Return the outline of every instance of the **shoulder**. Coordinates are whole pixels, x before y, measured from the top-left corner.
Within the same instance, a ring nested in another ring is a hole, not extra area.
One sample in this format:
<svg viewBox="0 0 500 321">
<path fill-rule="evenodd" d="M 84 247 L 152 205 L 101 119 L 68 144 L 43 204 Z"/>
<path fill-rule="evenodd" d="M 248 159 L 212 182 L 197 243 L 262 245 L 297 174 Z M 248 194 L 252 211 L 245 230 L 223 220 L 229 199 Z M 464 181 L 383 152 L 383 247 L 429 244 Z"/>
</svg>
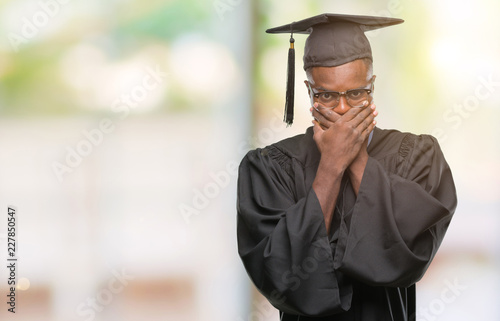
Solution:
<svg viewBox="0 0 500 321">
<path fill-rule="evenodd" d="M 369 153 L 375 155 L 382 154 L 382 156 L 390 154 L 394 154 L 404 158 L 406 158 L 416 149 L 427 149 L 440 146 L 437 141 L 433 136 L 425 134 L 416 134 L 408 132 L 403 132 L 393 129 L 385 129 L 375 128 L 373 139 L 369 147 Z"/>
<path fill-rule="evenodd" d="M 259 148 L 249 151 L 243 160 L 247 159 L 253 161 L 264 161 L 278 163 L 287 173 L 291 168 L 291 162 L 294 161 L 298 163 L 303 167 L 305 166 L 319 156 L 319 152 L 312 137 L 313 136 L 312 127 L 309 127 L 304 134 L 297 135 L 280 141 L 263 148 Z"/>
<path fill-rule="evenodd" d="M 383 165 L 386 170 L 404 177 L 407 176 L 410 169 L 430 163 L 434 158 L 444 159 L 440 148 L 436 138 L 430 135 L 424 134 L 417 134 L 390 129 L 390 130 L 376 128 L 373 139 L 368 150 L 369 154 Z"/>
</svg>

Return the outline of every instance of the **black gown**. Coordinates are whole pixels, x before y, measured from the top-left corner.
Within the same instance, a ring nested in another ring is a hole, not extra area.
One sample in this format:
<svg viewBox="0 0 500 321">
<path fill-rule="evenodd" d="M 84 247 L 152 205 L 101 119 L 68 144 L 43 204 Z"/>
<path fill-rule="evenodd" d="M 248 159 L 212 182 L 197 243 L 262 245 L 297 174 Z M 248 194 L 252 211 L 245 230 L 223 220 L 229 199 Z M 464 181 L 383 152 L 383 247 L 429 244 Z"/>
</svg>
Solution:
<svg viewBox="0 0 500 321">
<path fill-rule="evenodd" d="M 312 187 L 320 159 L 320 154 L 312 137 L 313 133 L 311 126 L 304 134 L 293 137 L 264 148 L 250 151 L 241 162 L 238 179 L 237 222 L 238 251 L 250 278 L 261 293 L 278 309 L 282 320 L 393 320 L 400 321 L 415 320 L 415 283 L 422 277 L 436 253 L 448 227 L 457 203 L 455 187 L 450 169 L 435 138 L 428 135 L 417 135 L 375 128 L 368 149 L 369 157 L 356 198 L 347 176 L 343 178 L 333 219 L 330 236 L 327 232 L 320 204 Z"/>
</svg>

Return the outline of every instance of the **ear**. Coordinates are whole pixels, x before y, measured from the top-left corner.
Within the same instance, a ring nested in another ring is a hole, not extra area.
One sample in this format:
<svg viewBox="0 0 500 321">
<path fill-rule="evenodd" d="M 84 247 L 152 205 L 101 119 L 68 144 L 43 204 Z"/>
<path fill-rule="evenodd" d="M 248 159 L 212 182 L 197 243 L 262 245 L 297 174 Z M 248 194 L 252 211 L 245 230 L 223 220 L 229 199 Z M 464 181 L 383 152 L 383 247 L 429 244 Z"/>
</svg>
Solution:
<svg viewBox="0 0 500 321">
<path fill-rule="evenodd" d="M 376 91 L 375 90 L 375 86 L 374 84 L 376 77 L 376 75 L 373 75 L 372 80 L 372 85 L 373 83 L 372 88 L 372 92 Z"/>
<path fill-rule="evenodd" d="M 309 83 L 308 80 L 304 80 L 304 83 L 307 89 L 309 97 L 310 96 L 311 96 Z"/>
</svg>

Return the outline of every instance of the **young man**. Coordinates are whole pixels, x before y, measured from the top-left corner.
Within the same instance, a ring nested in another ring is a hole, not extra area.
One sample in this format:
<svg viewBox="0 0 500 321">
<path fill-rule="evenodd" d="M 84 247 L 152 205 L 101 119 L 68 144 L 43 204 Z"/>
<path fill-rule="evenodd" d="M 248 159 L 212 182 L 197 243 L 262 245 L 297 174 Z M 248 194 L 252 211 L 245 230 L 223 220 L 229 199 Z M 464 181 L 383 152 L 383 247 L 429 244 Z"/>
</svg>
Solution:
<svg viewBox="0 0 500 321">
<path fill-rule="evenodd" d="M 398 24 L 403 20 L 377 17 L 324 14 L 267 31 L 276 32 L 310 33 L 305 45 L 304 66 L 308 79 L 305 83 L 312 102 L 313 125 L 306 133 L 248 153 L 240 165 L 238 184 L 238 243 L 239 253 L 250 277 L 258 289 L 278 309 L 282 320 L 415 320 L 415 283 L 422 277 L 441 243 L 456 206 L 456 194 L 451 172 L 435 138 L 427 135 L 418 135 L 374 127 L 377 114 L 373 100 L 374 80 L 371 49 L 363 31 Z"/>
</svg>

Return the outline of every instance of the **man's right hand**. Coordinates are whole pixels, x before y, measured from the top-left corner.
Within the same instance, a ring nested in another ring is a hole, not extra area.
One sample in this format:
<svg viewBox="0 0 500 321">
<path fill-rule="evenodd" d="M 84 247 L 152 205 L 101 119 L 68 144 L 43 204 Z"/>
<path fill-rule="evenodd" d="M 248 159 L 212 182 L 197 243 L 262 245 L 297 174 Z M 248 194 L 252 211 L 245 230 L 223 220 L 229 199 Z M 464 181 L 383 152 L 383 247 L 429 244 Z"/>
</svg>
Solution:
<svg viewBox="0 0 500 321">
<path fill-rule="evenodd" d="M 356 157 L 364 143 L 375 126 L 376 122 L 374 118 L 378 115 L 373 102 L 366 107 L 358 108 L 350 108 L 345 114 L 341 115 L 332 110 L 315 103 L 312 110 L 314 129 L 314 139 L 321 154 L 322 162 L 326 161 L 330 166 L 334 166 L 335 170 L 345 171 Z"/>
</svg>

